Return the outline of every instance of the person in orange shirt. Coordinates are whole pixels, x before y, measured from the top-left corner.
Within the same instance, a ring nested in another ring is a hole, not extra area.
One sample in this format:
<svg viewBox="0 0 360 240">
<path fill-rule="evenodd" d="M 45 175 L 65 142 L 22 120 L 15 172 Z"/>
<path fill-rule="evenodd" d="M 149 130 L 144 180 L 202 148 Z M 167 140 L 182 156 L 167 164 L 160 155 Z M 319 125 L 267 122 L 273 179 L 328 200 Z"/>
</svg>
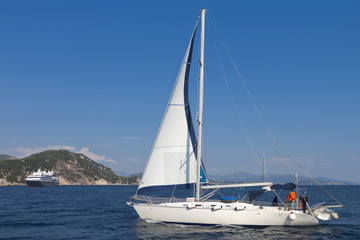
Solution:
<svg viewBox="0 0 360 240">
<path fill-rule="evenodd" d="M 295 205 L 296 195 L 294 191 L 291 191 L 289 195 L 287 195 L 287 199 L 286 203 L 291 203 L 291 208 L 294 209 L 295 207 Z"/>
</svg>

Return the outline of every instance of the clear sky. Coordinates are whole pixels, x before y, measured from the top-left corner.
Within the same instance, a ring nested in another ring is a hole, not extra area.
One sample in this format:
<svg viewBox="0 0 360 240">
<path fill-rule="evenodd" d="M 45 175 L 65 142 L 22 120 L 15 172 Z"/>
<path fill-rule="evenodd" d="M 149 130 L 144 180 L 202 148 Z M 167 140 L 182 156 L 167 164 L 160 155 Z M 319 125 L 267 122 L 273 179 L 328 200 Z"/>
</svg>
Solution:
<svg viewBox="0 0 360 240">
<path fill-rule="evenodd" d="M 292 171 L 302 173 L 293 163 L 298 162 L 313 175 L 360 182 L 360 29 L 360 1 L 144 1 L 0 1 L 0 153 L 23 157 L 42 150 L 63 148 L 82 153 L 118 171 L 130 173 L 143 171 L 186 49 L 199 9 L 206 8 L 227 46 L 257 104 Z M 261 170 L 248 144 L 234 110 L 221 73 L 210 35 L 206 39 L 205 68 L 205 151 L 207 171 L 211 174 L 223 174 L 244 171 L 260 174 Z M 269 172 L 287 174 L 286 168 L 278 161 L 281 157 L 274 146 L 245 91 L 228 60 L 223 60 L 224 68 L 242 121 L 258 156 L 265 152 Z M 197 69 L 198 65 L 196 60 L 191 75 L 191 98 L 194 117 L 196 111 Z M 194 59 L 198 59 L 198 50 L 194 50 Z"/>
</svg>

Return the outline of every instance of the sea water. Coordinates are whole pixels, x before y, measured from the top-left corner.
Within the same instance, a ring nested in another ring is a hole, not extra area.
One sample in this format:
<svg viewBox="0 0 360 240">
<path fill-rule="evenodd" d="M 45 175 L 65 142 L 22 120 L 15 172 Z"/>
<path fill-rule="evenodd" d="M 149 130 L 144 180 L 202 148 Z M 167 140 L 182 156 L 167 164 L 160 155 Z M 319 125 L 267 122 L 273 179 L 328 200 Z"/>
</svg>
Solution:
<svg viewBox="0 0 360 240">
<path fill-rule="evenodd" d="M 324 186 L 327 190 L 339 200 L 346 207 L 337 209 L 340 219 L 331 221 L 321 222 L 319 226 L 311 227 L 270 227 L 257 229 L 238 226 L 200 226 L 176 224 L 166 224 L 158 222 L 140 220 L 134 209 L 125 204 L 135 193 L 137 186 L 64 186 L 48 188 L 29 188 L 25 186 L 10 186 L 8 187 L 0 187 L 0 239 L 130 239 L 258 239 L 360 239 L 360 186 Z M 308 195 L 310 200 L 319 201 L 327 194 L 317 186 L 308 186 Z"/>
</svg>

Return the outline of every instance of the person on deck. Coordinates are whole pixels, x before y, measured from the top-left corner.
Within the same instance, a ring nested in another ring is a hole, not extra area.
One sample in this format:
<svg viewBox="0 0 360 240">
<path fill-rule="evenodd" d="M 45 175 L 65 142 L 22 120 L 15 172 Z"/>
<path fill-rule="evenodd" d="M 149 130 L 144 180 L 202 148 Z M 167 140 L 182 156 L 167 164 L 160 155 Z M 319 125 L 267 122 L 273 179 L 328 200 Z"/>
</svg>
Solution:
<svg viewBox="0 0 360 240">
<path fill-rule="evenodd" d="M 289 195 L 287 195 L 287 199 L 286 203 L 291 203 L 291 209 L 294 209 L 295 207 L 296 195 L 294 191 L 291 191 Z"/>
<path fill-rule="evenodd" d="M 306 212 L 307 208 L 308 197 L 304 195 L 300 197 L 300 199 L 301 207 L 304 213 Z"/>
</svg>

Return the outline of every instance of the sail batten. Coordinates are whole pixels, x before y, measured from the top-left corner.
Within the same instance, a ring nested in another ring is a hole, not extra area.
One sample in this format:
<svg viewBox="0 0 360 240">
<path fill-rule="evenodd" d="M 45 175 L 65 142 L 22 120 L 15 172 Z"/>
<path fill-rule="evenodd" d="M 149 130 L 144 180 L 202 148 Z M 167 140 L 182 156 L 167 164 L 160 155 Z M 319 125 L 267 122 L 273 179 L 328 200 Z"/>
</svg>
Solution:
<svg viewBox="0 0 360 240">
<path fill-rule="evenodd" d="M 190 66 L 192 59 L 193 46 L 197 25 L 196 25 L 192 35 L 173 90 L 162 121 L 144 172 L 138 188 L 138 193 L 148 190 L 161 189 L 177 187 L 191 188 L 196 181 L 197 149 L 197 141 L 191 115 L 188 92 L 188 86 L 190 70 Z M 207 182 L 206 171 L 202 169 L 203 174 L 202 181 Z"/>
</svg>

